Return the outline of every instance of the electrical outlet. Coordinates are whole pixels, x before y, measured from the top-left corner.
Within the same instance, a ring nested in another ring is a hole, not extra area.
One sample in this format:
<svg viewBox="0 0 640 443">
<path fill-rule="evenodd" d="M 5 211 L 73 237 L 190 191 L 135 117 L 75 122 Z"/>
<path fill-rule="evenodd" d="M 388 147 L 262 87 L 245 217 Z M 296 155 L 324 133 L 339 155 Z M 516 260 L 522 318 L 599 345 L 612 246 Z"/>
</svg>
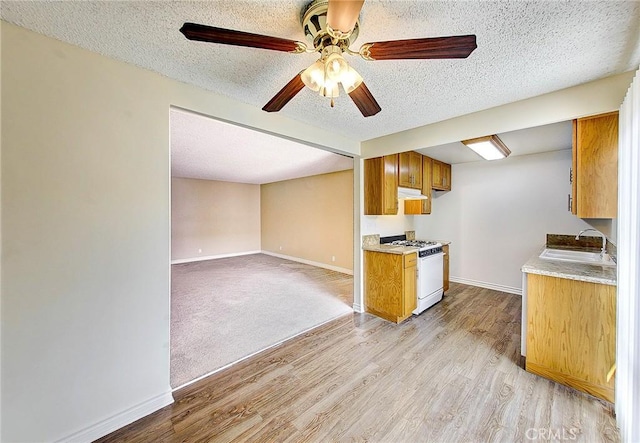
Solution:
<svg viewBox="0 0 640 443">
<path fill-rule="evenodd" d="M 335 262 L 336 260 L 335 256 L 332 256 L 331 260 L 333 261 L 331 262 Z"/>
<path fill-rule="evenodd" d="M 282 251 L 283 249 L 283 247 L 281 246 L 279 246 L 279 250 Z"/>
<path fill-rule="evenodd" d="M 202 249 L 200 247 L 198 250 L 198 253 L 202 253 Z"/>
</svg>

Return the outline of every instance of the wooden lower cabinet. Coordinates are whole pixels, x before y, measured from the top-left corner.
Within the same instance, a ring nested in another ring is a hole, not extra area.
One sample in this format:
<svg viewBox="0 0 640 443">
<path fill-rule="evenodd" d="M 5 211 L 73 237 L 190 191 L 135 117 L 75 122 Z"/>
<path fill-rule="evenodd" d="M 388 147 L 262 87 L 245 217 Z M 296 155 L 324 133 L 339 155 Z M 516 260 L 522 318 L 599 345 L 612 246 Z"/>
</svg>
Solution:
<svg viewBox="0 0 640 443">
<path fill-rule="evenodd" d="M 443 245 L 443 251 L 444 255 L 443 260 L 443 291 L 446 292 L 449 288 L 449 260 L 450 256 L 449 251 L 449 245 Z"/>
<path fill-rule="evenodd" d="M 607 376 L 615 362 L 616 326 L 616 286 L 531 274 L 527 274 L 527 309 L 526 370 L 533 373 L 579 390 L 611 402 L 614 402 L 614 376 L 607 382 Z"/>
<path fill-rule="evenodd" d="M 412 311 L 417 308 L 416 284 L 417 280 L 417 253 L 403 255 L 369 251 L 364 251 L 365 283 L 365 311 L 398 324 L 412 315 Z"/>
</svg>

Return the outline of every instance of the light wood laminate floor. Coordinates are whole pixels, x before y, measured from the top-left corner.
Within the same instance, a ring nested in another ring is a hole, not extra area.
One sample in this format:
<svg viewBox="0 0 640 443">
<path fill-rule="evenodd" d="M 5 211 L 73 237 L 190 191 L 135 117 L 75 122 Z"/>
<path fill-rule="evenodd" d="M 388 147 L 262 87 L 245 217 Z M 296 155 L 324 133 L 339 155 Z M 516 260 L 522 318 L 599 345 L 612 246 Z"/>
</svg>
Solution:
<svg viewBox="0 0 640 443">
<path fill-rule="evenodd" d="M 453 283 L 447 296 L 437 305 L 420 315 L 397 325 L 366 314 L 349 315 L 344 317 L 174 393 L 175 403 L 100 440 L 104 442 L 180 442 L 185 441 L 328 442 L 357 441 L 380 442 L 516 442 L 561 440 L 591 442 L 620 441 L 610 408 L 594 398 L 528 373 L 518 366 L 519 358 L 521 300 L 519 296 Z"/>
</svg>

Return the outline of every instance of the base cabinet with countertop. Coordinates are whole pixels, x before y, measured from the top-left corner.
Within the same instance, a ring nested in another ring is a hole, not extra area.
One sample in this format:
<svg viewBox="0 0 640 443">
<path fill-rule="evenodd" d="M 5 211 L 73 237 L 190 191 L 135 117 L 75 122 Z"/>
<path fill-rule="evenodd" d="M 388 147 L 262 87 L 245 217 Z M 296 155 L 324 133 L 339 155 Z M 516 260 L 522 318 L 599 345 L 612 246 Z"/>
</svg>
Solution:
<svg viewBox="0 0 640 443">
<path fill-rule="evenodd" d="M 614 400 L 614 377 L 607 381 L 607 375 L 615 362 L 616 288 L 613 286 L 540 275 L 530 274 L 528 278 L 527 299 L 527 345 L 526 370 L 611 402 Z"/>
<path fill-rule="evenodd" d="M 522 267 L 523 277 L 522 333 L 521 353 L 525 358 L 525 370 L 613 403 L 615 378 L 614 373 L 616 357 L 616 267 L 545 259 L 536 254 Z M 543 251 L 554 247 L 548 246 Z"/>
<path fill-rule="evenodd" d="M 382 252 L 364 251 L 365 310 L 370 313 L 396 323 L 399 323 L 411 316 L 417 305 L 416 289 L 417 271 L 417 253 L 399 254 L 394 254 Z"/>
</svg>

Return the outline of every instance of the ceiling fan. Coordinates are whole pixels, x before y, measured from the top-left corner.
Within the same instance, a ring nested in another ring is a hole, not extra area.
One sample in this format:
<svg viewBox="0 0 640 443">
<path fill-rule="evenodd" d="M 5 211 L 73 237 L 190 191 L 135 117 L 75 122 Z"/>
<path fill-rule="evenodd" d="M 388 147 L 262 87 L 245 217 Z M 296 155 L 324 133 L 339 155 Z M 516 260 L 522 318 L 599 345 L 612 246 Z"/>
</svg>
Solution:
<svg viewBox="0 0 640 443">
<path fill-rule="evenodd" d="M 359 55 L 366 60 L 433 59 L 467 58 L 476 47 L 476 35 L 469 35 L 412 39 L 366 43 L 356 52 L 348 48 L 357 38 L 359 31 L 359 16 L 364 0 L 314 0 L 302 11 L 301 18 L 303 30 L 312 47 L 303 42 L 186 22 L 180 30 L 187 39 L 199 41 L 250 47 L 295 53 L 320 53 L 320 58 L 306 69 L 300 72 L 271 99 L 262 109 L 268 112 L 276 112 L 280 110 L 306 86 L 323 96 L 331 98 L 331 106 L 335 105 L 333 99 L 339 95 L 339 83 L 365 117 L 376 115 L 381 109 L 359 74 L 346 61 L 342 55 Z"/>
</svg>

